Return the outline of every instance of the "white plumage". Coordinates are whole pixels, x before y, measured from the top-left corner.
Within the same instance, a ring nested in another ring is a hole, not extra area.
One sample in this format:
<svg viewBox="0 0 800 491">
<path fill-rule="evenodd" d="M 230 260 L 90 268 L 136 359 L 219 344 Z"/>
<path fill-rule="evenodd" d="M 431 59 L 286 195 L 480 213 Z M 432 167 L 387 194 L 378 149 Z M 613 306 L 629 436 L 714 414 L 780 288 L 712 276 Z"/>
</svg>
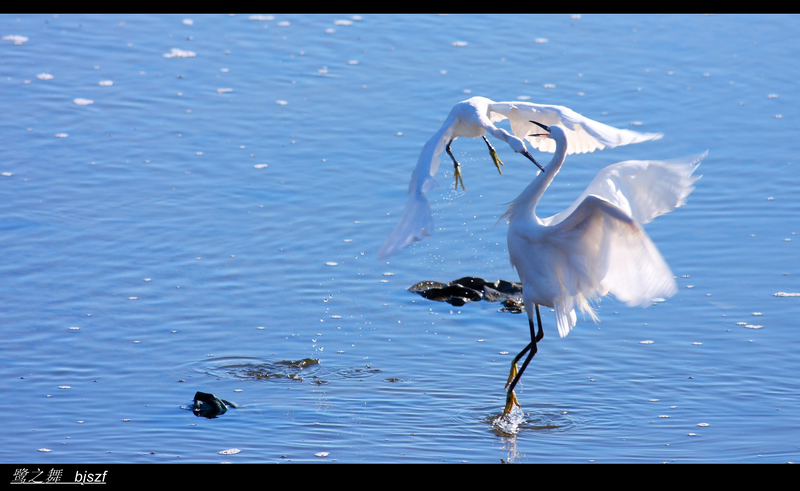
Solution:
<svg viewBox="0 0 800 491">
<path fill-rule="evenodd" d="M 532 341 L 512 362 L 505 414 L 517 403 L 513 389 L 536 350 L 536 344 L 543 336 L 538 305 L 554 308 L 559 335 L 564 338 L 576 324 L 576 308 L 598 320 L 589 302 L 610 293 L 629 306 L 648 306 L 655 297 L 670 297 L 678 291 L 670 268 L 641 226 L 682 205 L 699 177 L 691 176 L 707 153 L 693 157 L 666 161 L 625 161 L 603 168 L 576 201 L 564 211 L 548 218 L 538 218 L 535 208 L 563 164 L 569 143 L 567 132 L 559 126 L 540 125 L 548 133 L 537 132 L 555 143 L 555 155 L 542 174 L 536 177 L 510 205 L 503 217 L 509 220 L 507 240 L 511 263 L 518 273 L 523 285 L 523 297 L 531 332 Z M 515 364 L 529 348 L 531 352 L 520 372 Z M 539 325 L 539 334 L 534 336 L 534 311 Z"/>
<path fill-rule="evenodd" d="M 546 125 L 562 125 L 567 138 L 566 154 L 591 152 L 595 150 L 662 138 L 661 133 L 642 133 L 612 127 L 587 118 L 563 106 L 538 104 L 523 102 L 495 102 L 483 97 L 474 97 L 455 105 L 441 128 L 430 138 L 421 151 L 409 185 L 409 198 L 402 216 L 379 250 L 378 258 L 382 260 L 414 242 L 430 235 L 433 231 L 433 219 L 426 193 L 439 186 L 434 177 L 440 165 L 440 154 L 448 148 L 451 142 L 459 137 L 484 137 L 499 171 L 501 163 L 486 137 L 487 133 L 500 140 L 504 141 L 516 152 L 524 155 L 538 165 L 526 149 L 525 141 L 542 151 L 555 152 L 556 143 L 550 139 L 529 135 L 532 128 L 540 130 L 529 121 L 534 120 Z M 493 123 L 509 118 L 512 134 Z M 453 157 L 457 171 L 459 166 Z"/>
<path fill-rule="evenodd" d="M 508 244 L 511 262 L 520 275 L 527 311 L 532 312 L 533 303 L 555 308 L 559 335 L 565 337 L 576 322 L 576 308 L 595 317 L 588 301 L 610 293 L 629 306 L 650 304 L 653 298 L 673 296 L 677 290 L 672 273 L 656 248 L 641 226 L 683 204 L 698 177 L 691 176 L 705 155 L 667 161 L 625 161 L 603 168 L 586 189 L 570 207 L 554 216 L 540 219 L 535 213 L 536 206 L 544 192 L 560 169 L 565 157 L 563 150 L 569 140 L 560 126 L 551 126 L 549 139 L 561 146 L 541 176 L 535 179 L 510 205 L 504 217 L 509 219 Z"/>
</svg>

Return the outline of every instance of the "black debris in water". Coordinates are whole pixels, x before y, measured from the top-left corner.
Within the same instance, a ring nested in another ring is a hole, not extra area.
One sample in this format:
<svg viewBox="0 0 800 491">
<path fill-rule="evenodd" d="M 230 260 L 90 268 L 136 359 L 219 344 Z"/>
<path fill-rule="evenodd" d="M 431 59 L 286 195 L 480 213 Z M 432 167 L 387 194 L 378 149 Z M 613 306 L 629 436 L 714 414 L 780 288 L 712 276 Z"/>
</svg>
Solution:
<svg viewBox="0 0 800 491">
<path fill-rule="evenodd" d="M 212 394 L 198 391 L 195 395 L 192 410 L 196 417 L 205 417 L 209 419 L 214 418 L 227 412 L 227 407 L 229 406 L 235 408 L 236 406 L 229 401 L 223 400 L 218 398 Z"/>
<path fill-rule="evenodd" d="M 468 302 L 483 300 L 493 302 L 503 302 L 503 307 L 501 311 L 516 313 L 525 312 L 522 296 L 522 284 L 501 280 L 490 282 L 478 277 L 464 277 L 447 283 L 432 281 L 422 281 L 409 288 L 410 291 L 417 293 L 427 299 L 437 301 L 443 301 L 455 306 L 462 306 Z"/>
</svg>

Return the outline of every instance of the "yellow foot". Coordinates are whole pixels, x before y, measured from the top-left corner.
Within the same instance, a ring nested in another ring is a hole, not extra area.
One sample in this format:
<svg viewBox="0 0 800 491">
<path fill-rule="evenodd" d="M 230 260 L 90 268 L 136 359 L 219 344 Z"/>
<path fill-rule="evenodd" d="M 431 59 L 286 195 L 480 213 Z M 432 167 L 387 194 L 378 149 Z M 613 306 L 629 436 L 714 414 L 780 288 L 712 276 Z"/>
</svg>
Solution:
<svg viewBox="0 0 800 491">
<path fill-rule="evenodd" d="M 518 372 L 518 366 L 517 364 L 512 362 L 512 365 L 509 377 L 507 383 L 506 383 L 504 388 L 508 389 L 508 387 L 516 376 Z"/>
<path fill-rule="evenodd" d="M 505 407 L 503 412 L 503 416 L 508 415 L 513 409 L 514 405 L 521 407 L 516 397 L 515 393 L 512 391 L 507 394 L 507 399 Z"/>
<path fill-rule="evenodd" d="M 502 171 L 500 167 L 500 166 L 504 166 L 504 164 L 499 158 L 496 152 L 492 147 L 490 150 L 490 154 L 497 169 L 500 174 L 502 175 Z"/>
<path fill-rule="evenodd" d="M 455 186 L 455 190 L 459 189 L 458 188 L 459 183 L 461 184 L 462 190 L 466 190 L 464 185 L 463 180 L 460 169 L 460 165 L 456 165 L 454 168 Z"/>
</svg>

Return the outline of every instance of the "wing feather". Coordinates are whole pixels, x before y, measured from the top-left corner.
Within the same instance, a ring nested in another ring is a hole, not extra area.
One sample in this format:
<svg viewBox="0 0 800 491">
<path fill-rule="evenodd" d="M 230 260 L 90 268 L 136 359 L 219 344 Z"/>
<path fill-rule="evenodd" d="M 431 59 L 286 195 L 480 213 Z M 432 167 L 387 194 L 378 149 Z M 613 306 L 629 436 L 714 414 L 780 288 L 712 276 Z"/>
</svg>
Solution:
<svg viewBox="0 0 800 491">
<path fill-rule="evenodd" d="M 662 161 L 651 160 L 645 161 L 628 161 L 616 163 L 601 170 L 577 200 L 566 210 L 546 220 L 547 224 L 556 224 L 570 215 L 586 197 L 592 195 L 599 196 L 623 210 L 639 224 L 645 224 L 657 217 L 667 213 L 684 204 L 687 196 L 694 190 L 694 183 L 701 177 L 692 175 L 707 154 L 706 152 L 695 156 Z"/>
<path fill-rule="evenodd" d="M 565 129 L 568 144 L 567 153 L 588 153 L 596 150 L 663 138 L 663 133 L 643 133 L 625 129 L 619 129 L 588 118 L 564 106 L 529 103 L 525 102 L 497 102 L 490 105 L 490 109 L 493 113 L 493 122 L 508 117 L 513 135 L 527 140 L 533 147 L 545 152 L 555 152 L 556 142 L 551 139 L 529 136 L 535 133 L 540 133 L 541 129 L 529 121 L 536 121 L 547 126 L 560 125 Z"/>
<path fill-rule="evenodd" d="M 561 251 L 555 268 L 555 274 L 563 293 L 554 306 L 558 323 L 559 335 L 564 338 L 575 324 L 574 317 L 570 312 L 577 308 L 596 319 L 589 302 L 610 293 L 629 306 L 648 305 L 653 298 L 673 296 L 677 291 L 673 274 L 660 253 L 640 225 L 621 208 L 601 197 L 591 195 L 584 198 L 572 213 L 559 223 L 550 228 L 543 240 L 550 249 Z"/>
</svg>

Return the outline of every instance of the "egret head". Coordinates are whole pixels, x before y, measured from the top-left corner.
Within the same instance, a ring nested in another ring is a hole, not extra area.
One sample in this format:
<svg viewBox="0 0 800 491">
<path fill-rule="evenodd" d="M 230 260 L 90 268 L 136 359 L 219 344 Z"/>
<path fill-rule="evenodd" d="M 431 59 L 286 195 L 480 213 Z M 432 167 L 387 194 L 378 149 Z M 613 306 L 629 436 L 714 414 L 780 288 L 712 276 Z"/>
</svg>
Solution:
<svg viewBox="0 0 800 491">
<path fill-rule="evenodd" d="M 544 125 L 535 121 L 529 121 L 532 123 L 540 127 L 543 131 L 529 134 L 528 136 L 544 138 L 549 138 L 557 141 L 561 139 L 566 139 L 566 135 L 563 128 L 561 126 L 557 125 L 550 126 Z"/>
<path fill-rule="evenodd" d="M 532 133 L 527 136 L 529 136 L 546 138 L 550 136 L 551 132 L 551 127 L 541 124 L 535 121 L 528 121 L 540 127 L 545 132 L 537 133 Z"/>
</svg>

